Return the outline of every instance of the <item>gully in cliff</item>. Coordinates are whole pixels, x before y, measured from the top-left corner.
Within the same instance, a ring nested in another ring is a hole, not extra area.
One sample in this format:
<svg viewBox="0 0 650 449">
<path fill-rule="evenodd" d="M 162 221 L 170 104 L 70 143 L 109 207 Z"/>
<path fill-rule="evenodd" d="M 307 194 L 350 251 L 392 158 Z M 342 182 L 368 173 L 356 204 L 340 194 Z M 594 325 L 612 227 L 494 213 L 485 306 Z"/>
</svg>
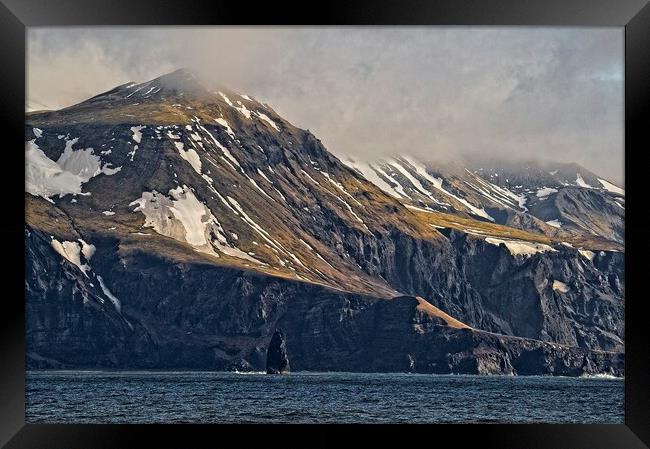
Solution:
<svg viewBox="0 0 650 449">
<path fill-rule="evenodd" d="M 281 329 L 276 329 L 271 339 L 267 353 L 267 357 L 266 370 L 267 374 L 287 374 L 290 370 L 286 347 L 286 339 Z"/>
</svg>

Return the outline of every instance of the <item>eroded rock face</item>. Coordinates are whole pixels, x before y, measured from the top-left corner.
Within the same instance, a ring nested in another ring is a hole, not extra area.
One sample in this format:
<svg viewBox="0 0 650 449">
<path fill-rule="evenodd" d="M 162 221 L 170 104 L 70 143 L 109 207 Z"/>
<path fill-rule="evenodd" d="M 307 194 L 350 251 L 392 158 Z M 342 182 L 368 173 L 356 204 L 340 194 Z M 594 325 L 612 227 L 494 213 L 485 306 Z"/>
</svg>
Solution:
<svg viewBox="0 0 650 449">
<path fill-rule="evenodd" d="M 599 252 L 590 259 L 574 248 L 559 244 L 554 250 L 530 255 L 514 255 L 505 247 L 492 244 L 459 231 L 443 230 L 446 240 L 434 243 L 415 239 L 396 231 L 382 238 L 370 237 L 361 233 L 347 232 L 342 244 L 367 272 L 385 279 L 400 292 L 421 296 L 458 319 L 477 329 L 514 336 L 519 336 L 592 349 L 622 351 L 624 347 L 624 254 L 616 252 Z"/>
<path fill-rule="evenodd" d="M 149 254 L 137 254 L 125 259 L 100 257 L 109 250 L 111 243 L 97 244 L 97 253 L 93 258 L 93 270 L 100 273 L 122 303 L 120 313 L 90 285 L 94 281 L 54 254 L 47 235 L 32 230 L 27 238 L 28 251 L 34 256 L 28 264 L 27 287 L 30 298 L 27 305 L 27 353 L 29 368 L 105 368 L 144 369 L 148 368 L 288 372 L 290 359 L 293 371 L 412 372 L 428 373 L 577 375 L 599 373 L 624 374 L 623 354 L 570 347 L 536 340 L 499 335 L 468 329 L 452 329 L 441 319 L 418 309 L 418 300 L 410 295 L 389 300 L 341 292 L 315 285 L 271 277 L 232 268 L 186 263 L 171 264 Z"/>
<path fill-rule="evenodd" d="M 593 189 L 582 189 L 573 187 L 561 189 L 557 194 L 551 195 L 547 200 L 531 206 L 531 213 L 543 219 L 556 219 L 564 224 L 564 228 L 580 232 L 587 230 L 592 233 L 620 243 L 624 242 L 625 233 L 624 218 L 624 209 L 620 206 L 619 202 L 624 200 Z"/>
<path fill-rule="evenodd" d="M 274 333 L 269 344 L 267 355 L 266 370 L 267 374 L 286 374 L 290 371 L 289 361 L 286 348 L 286 341 L 285 336 L 281 329 L 277 329 Z"/>
<path fill-rule="evenodd" d="M 433 225 L 338 160 L 309 132 L 296 128 L 263 103 L 227 90 L 218 94 L 200 90 L 189 73 L 178 72 L 143 85 L 124 85 L 66 110 L 28 115 L 28 166 L 33 185 L 26 195 L 26 247 L 27 347 L 29 367 L 88 368 L 163 368 L 221 370 L 266 370 L 269 344 L 280 326 L 279 356 L 272 356 L 272 368 L 281 372 L 287 358 L 293 370 L 387 371 L 551 374 L 555 373 L 622 372 L 624 285 L 624 253 L 610 251 L 579 252 L 581 240 L 568 247 L 556 239 L 553 250 L 528 256 L 514 255 L 504 246 L 491 244 L 472 228 L 482 221 L 451 228 Z M 622 221 L 622 202 L 601 204 L 598 195 L 577 190 L 576 197 L 566 197 L 566 214 L 585 216 L 585 208 L 571 210 L 569 200 L 582 201 L 594 213 L 606 206 L 621 217 L 598 227 L 605 232 Z M 34 187 L 52 186 L 52 170 L 79 177 L 83 168 L 82 194 L 45 195 Z M 458 330 L 417 309 L 417 295 L 475 330 Z M 55 239 L 81 251 L 82 240 L 95 248 L 92 255 L 66 258 L 51 244 Z M 528 216 L 510 199 L 522 228 L 547 232 L 552 227 Z M 504 238 L 520 231 L 510 227 L 498 235 Z M 471 182 L 481 182 L 473 174 L 463 171 Z"/>
</svg>

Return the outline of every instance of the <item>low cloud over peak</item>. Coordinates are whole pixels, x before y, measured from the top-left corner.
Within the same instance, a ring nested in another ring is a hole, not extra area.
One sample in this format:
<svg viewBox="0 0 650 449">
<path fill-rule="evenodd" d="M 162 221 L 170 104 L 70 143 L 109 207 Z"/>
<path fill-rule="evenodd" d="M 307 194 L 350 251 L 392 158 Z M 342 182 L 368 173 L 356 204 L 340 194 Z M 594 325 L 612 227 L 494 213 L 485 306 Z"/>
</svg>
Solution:
<svg viewBox="0 0 650 449">
<path fill-rule="evenodd" d="M 623 29 L 554 28 L 372 27 L 229 27 L 117 28 L 28 29 L 28 104 L 35 109 L 65 107 L 129 81 L 144 81 L 187 66 L 206 82 L 226 86 L 264 101 L 296 125 L 313 131 L 335 155 L 370 157 L 402 153 L 412 154 L 427 159 L 453 159 L 461 155 L 468 156 L 549 159 L 565 162 L 576 162 L 620 184 L 623 178 Z"/>
</svg>

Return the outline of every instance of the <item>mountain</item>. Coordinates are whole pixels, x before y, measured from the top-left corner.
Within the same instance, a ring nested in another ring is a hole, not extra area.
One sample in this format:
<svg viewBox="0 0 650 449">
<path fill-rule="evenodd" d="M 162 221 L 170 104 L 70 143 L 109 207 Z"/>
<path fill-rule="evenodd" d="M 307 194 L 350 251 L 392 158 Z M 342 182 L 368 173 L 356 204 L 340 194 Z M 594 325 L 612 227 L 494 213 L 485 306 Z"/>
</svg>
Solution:
<svg viewBox="0 0 650 449">
<path fill-rule="evenodd" d="M 428 162 L 406 155 L 397 155 L 393 157 L 370 160 L 347 158 L 342 161 L 386 192 L 406 204 L 428 210 L 452 213 L 565 239 L 580 238 L 612 243 L 612 248 L 621 248 L 624 243 L 624 221 L 625 197 L 623 189 L 576 164 L 555 164 L 530 161 L 516 162 L 497 159 L 486 162 Z"/>
<path fill-rule="evenodd" d="M 140 84 L 127 83 L 63 110 L 28 113 L 26 119 L 26 253 L 27 353 L 29 367 L 120 368 L 161 368 L 265 370 L 267 347 L 279 328 L 292 370 L 392 371 L 579 375 L 623 372 L 624 255 L 620 241 L 556 229 L 527 211 L 520 194 L 491 183 L 490 192 L 509 207 L 479 202 L 458 187 L 468 178 L 478 187 L 486 179 L 470 170 L 457 171 L 459 178 L 443 177 L 417 160 L 398 171 L 411 183 L 400 180 L 401 190 L 386 177 L 346 165 L 328 151 L 316 137 L 286 121 L 267 104 L 224 87 L 207 90 L 190 71 L 180 70 Z M 512 214 L 516 219 L 499 218 L 497 210 Z"/>
</svg>

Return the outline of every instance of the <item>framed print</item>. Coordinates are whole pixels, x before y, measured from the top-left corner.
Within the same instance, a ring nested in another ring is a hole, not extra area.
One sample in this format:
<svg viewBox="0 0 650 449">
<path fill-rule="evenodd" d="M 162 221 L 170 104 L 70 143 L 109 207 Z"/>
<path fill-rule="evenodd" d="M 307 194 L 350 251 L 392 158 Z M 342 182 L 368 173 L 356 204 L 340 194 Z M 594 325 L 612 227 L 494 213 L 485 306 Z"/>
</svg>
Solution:
<svg viewBox="0 0 650 449">
<path fill-rule="evenodd" d="M 4 1 L 2 8 L 5 164 L 5 285 L 15 286 L 3 310 L 2 442 L 8 447 L 204 446 L 227 435 L 264 445 L 296 430 L 309 436 L 330 424 L 332 442 L 349 429 L 399 433 L 405 423 L 428 439 L 435 423 L 436 438 L 462 437 L 462 445 L 496 447 L 644 448 L 648 446 L 648 355 L 643 308 L 643 152 L 648 140 L 643 114 L 648 109 L 650 7 L 644 2 L 440 2 L 432 3 L 352 2 L 344 6 L 318 5 L 313 12 L 270 3 L 259 7 L 221 2 L 65 2 Z M 262 432 L 242 432 L 240 424 L 264 425 Z"/>
</svg>

